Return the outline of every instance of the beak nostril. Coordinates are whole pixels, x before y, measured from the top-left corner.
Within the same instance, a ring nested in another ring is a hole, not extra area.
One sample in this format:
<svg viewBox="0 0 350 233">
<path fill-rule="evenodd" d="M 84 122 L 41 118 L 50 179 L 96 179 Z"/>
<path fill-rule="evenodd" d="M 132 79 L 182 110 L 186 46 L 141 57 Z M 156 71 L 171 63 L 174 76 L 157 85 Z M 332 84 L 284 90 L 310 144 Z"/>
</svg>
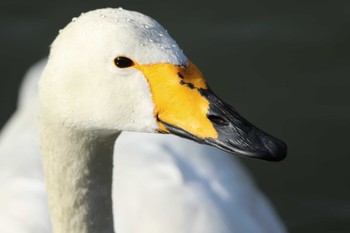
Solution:
<svg viewBox="0 0 350 233">
<path fill-rule="evenodd" d="M 208 119 L 213 123 L 216 125 L 221 126 L 225 126 L 229 124 L 225 119 L 219 116 L 210 114 L 206 116 L 208 117 Z"/>
</svg>

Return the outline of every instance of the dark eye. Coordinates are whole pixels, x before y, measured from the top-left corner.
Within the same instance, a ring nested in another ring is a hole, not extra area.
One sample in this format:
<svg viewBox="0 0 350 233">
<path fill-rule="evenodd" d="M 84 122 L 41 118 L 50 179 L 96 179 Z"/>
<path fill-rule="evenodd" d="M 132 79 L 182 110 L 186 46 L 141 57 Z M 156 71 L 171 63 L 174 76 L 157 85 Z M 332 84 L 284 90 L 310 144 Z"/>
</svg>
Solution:
<svg viewBox="0 0 350 233">
<path fill-rule="evenodd" d="M 114 59 L 114 61 L 115 65 L 120 68 L 126 68 L 134 65 L 134 62 L 130 59 L 126 57 L 121 56 Z"/>
</svg>

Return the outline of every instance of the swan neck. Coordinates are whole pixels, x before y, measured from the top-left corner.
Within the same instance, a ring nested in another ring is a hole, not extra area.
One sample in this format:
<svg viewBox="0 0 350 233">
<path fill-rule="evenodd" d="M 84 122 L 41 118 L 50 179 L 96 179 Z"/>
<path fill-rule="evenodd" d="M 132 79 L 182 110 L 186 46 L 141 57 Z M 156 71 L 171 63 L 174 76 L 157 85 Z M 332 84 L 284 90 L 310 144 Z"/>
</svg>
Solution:
<svg viewBox="0 0 350 233">
<path fill-rule="evenodd" d="M 40 126 L 41 146 L 47 191 L 53 231 L 55 233 L 91 233 L 95 232 L 114 233 L 112 209 L 112 180 L 113 158 L 113 148 L 115 140 L 119 134 L 109 135 L 97 135 L 90 132 L 79 131 L 73 128 L 49 121 L 45 121 L 45 119 L 40 119 Z"/>
</svg>

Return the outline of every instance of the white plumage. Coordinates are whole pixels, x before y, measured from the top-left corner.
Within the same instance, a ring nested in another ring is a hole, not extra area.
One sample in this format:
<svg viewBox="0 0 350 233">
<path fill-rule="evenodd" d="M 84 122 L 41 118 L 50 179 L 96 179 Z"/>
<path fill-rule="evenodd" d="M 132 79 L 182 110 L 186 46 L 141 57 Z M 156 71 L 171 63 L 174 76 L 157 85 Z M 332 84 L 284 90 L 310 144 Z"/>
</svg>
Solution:
<svg viewBox="0 0 350 233">
<path fill-rule="evenodd" d="M 122 233 L 137 233 L 141 232 L 154 233 L 207 233 L 211 232 L 224 233 L 245 232 L 264 233 L 285 232 L 285 228 L 266 199 L 255 186 L 247 173 L 236 159 L 216 149 L 201 145 L 179 138 L 171 136 L 124 132 L 118 139 L 114 149 L 115 163 L 115 168 L 113 185 L 114 217 L 116 231 Z M 37 113 L 38 109 L 36 83 L 45 61 L 43 61 L 29 71 L 21 89 L 19 105 L 16 112 L 2 131 L 0 138 L 0 233 L 33 233 L 50 232 L 49 216 L 40 157 L 37 124 Z"/>
<path fill-rule="evenodd" d="M 269 233 L 280 233 L 285 232 L 285 228 L 269 202 L 253 183 L 249 175 L 237 159 L 217 149 L 195 143 L 173 136 L 124 132 L 117 141 L 115 148 L 115 161 L 116 171 L 113 177 L 116 183 L 114 192 L 115 202 L 115 222 L 121 233 L 137 233 L 149 228 L 151 233 L 172 232 L 177 233 L 181 232 L 204 233 L 209 232 L 232 233 L 236 232 Z M 18 108 L 1 133 L 0 138 L 0 206 L 0 233 L 51 233 L 48 209 L 40 156 L 37 126 L 37 94 L 36 83 L 47 60 L 43 60 L 31 68 L 24 79 L 19 98 Z"/>
</svg>

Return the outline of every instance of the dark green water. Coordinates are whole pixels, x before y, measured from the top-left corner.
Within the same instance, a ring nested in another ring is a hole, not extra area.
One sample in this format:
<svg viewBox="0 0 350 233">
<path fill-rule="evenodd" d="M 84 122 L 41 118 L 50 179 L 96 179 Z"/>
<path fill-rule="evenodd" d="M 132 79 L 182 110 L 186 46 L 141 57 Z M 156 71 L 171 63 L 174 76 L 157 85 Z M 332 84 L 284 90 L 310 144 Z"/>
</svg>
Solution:
<svg viewBox="0 0 350 233">
<path fill-rule="evenodd" d="M 350 77 L 350 1 L 279 1 L 275 0 L 207 1 L 190 2 L 182 1 L 143 1 L 139 0 L 121 1 L 61 1 L 49 2 L 13 0 L 2 0 L 0 4 L 0 17 L 1 75 L 0 98 L 1 103 L 0 126 L 4 124 L 15 108 L 18 86 L 27 68 L 39 59 L 47 55 L 49 46 L 60 28 L 64 27 L 74 16 L 78 16 L 81 12 L 102 7 L 122 7 L 139 11 L 149 15 L 156 19 L 166 28 L 182 47 L 187 55 L 203 72 L 212 88 L 228 102 L 232 104 L 248 119 L 265 130 L 285 140 L 289 147 L 289 154 L 287 159 L 281 163 L 273 163 L 244 159 L 244 163 L 248 166 L 262 189 L 271 199 L 291 232 L 303 233 L 316 232 L 320 233 L 327 232 L 337 233 L 350 231 L 350 181 L 348 168 L 350 164 L 349 140 L 350 124 Z"/>
</svg>

